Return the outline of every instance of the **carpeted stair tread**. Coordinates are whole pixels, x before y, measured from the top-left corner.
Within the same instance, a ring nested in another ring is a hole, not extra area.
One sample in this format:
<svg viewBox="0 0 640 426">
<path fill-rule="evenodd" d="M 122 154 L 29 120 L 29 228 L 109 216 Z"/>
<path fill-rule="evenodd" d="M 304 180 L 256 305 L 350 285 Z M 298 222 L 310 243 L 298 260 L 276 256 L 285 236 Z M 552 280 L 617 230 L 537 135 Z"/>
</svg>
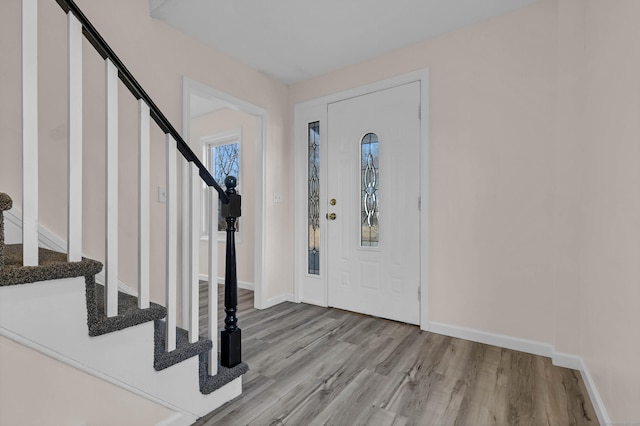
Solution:
<svg viewBox="0 0 640 426">
<path fill-rule="evenodd" d="M 12 200 L 8 194 L 1 192 L 0 193 L 0 211 L 4 211 L 8 210 L 12 208 Z"/>
<path fill-rule="evenodd" d="M 154 368 L 158 371 L 162 370 L 192 357 L 207 353 L 212 347 L 212 341 L 200 336 L 198 342 L 190 343 L 188 337 L 188 332 L 180 328 L 176 328 L 176 349 L 169 352 L 165 352 L 166 330 L 166 323 L 156 319 L 154 329 Z"/>
<path fill-rule="evenodd" d="M 95 277 L 87 275 L 86 280 L 87 320 L 90 336 L 97 336 L 109 333 L 151 321 L 160 319 L 166 317 L 166 308 L 155 303 L 151 303 L 149 308 L 143 309 L 139 309 L 137 305 L 137 297 L 129 295 L 125 293 L 119 292 L 118 303 L 118 316 L 112 317 L 106 317 L 104 309 L 104 286 L 95 283 Z"/>
<path fill-rule="evenodd" d="M 207 395 L 221 388 L 232 381 L 248 372 L 249 368 L 247 364 L 243 362 L 231 368 L 229 368 L 222 366 L 218 363 L 218 372 L 216 376 L 210 376 L 208 373 L 208 357 L 206 353 L 204 354 L 200 354 L 199 365 L 200 391 L 203 394 Z"/>
<path fill-rule="evenodd" d="M 5 246 L 4 223 L 4 211 L 8 210 L 12 208 L 12 200 L 7 194 L 0 192 L 0 271 L 4 269 L 6 259 L 5 252 Z"/>
<path fill-rule="evenodd" d="M 42 248 L 39 248 L 39 266 L 22 266 L 22 244 L 4 245 L 4 266 L 0 271 L 0 285 L 12 285 L 57 279 L 78 277 L 94 275 L 100 272 L 102 268 L 102 264 L 95 260 L 84 258 L 78 262 L 67 262 L 67 257 L 65 254 Z"/>
</svg>

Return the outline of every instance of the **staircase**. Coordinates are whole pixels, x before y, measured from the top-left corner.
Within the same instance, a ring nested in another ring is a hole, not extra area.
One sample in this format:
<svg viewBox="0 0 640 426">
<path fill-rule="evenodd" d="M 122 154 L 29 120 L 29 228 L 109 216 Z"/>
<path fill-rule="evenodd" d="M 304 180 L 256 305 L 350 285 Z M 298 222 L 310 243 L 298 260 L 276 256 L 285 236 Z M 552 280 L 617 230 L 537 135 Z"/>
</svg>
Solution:
<svg viewBox="0 0 640 426">
<path fill-rule="evenodd" d="M 50 250 L 39 245 L 38 168 L 38 132 L 37 55 L 37 0 L 23 0 L 23 148 L 22 205 L 15 209 L 10 195 L 0 192 L 0 336 L 48 356 L 168 409 L 173 415 L 158 424 L 165 426 L 187 425 L 242 393 L 242 376 L 249 368 L 241 359 L 241 332 L 237 324 L 237 283 L 235 257 L 235 223 L 240 214 L 241 196 L 235 192 L 235 178 L 227 177 L 224 191 L 83 13 L 72 0 L 55 0 L 68 18 L 69 119 L 68 208 L 68 232 L 65 239 L 66 250 Z M 105 260 L 97 261 L 83 256 L 82 145 L 82 37 L 86 38 L 105 61 L 106 86 L 105 225 Z M 118 79 L 139 103 L 138 234 L 137 283 L 125 283 L 136 295 L 121 292 L 118 270 Z M 165 274 L 163 305 L 150 301 L 151 271 L 150 178 L 151 162 L 149 152 L 151 141 L 149 126 L 153 120 L 165 135 L 166 162 L 165 173 L 167 194 L 165 236 L 166 258 L 163 267 Z M 217 217 L 209 217 L 209 299 L 206 307 L 209 321 L 207 330 L 199 330 L 199 259 L 201 197 L 215 215 L 219 199 L 227 226 L 224 327 L 217 326 Z M 5 244 L 4 215 L 12 208 L 22 219 L 22 244 Z M 7 421 L 14 406 L 22 405 L 22 401 L 0 400 L 0 425 Z M 182 287 L 183 301 L 178 305 L 177 293 Z M 177 257 L 179 245 L 188 256 Z M 207 187 L 206 196 L 202 197 L 202 182 Z M 181 225 L 183 233 L 180 241 L 177 232 Z M 184 313 L 181 322 L 177 315 L 181 309 Z M 219 352 L 217 332 L 221 328 Z M 179 181 L 182 185 L 180 197 L 177 189 Z"/>
</svg>

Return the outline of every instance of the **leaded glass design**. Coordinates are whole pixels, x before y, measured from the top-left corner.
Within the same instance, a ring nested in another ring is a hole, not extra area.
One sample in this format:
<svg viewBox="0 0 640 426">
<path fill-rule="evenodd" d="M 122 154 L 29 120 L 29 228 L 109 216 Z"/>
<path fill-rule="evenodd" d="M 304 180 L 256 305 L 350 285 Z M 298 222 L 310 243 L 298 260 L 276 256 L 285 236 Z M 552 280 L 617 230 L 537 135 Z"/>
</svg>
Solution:
<svg viewBox="0 0 640 426">
<path fill-rule="evenodd" d="M 317 121 L 308 124 L 308 227 L 309 231 L 308 246 L 308 273 L 314 275 L 320 275 L 320 209 L 319 205 L 320 201 L 320 183 L 319 179 L 320 167 L 320 147 L 319 122 Z"/>
<path fill-rule="evenodd" d="M 361 139 L 361 242 L 361 246 L 366 247 L 377 247 L 379 243 L 379 223 L 378 219 L 379 211 L 379 154 L 378 156 L 379 145 L 378 136 L 374 133 L 368 133 Z"/>
</svg>

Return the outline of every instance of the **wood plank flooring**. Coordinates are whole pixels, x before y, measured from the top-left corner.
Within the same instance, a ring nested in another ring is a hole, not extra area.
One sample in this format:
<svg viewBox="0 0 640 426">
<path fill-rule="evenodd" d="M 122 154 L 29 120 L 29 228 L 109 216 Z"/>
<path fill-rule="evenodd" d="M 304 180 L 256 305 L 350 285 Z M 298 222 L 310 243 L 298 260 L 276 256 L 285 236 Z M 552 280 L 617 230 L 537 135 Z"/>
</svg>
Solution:
<svg viewBox="0 0 640 426">
<path fill-rule="evenodd" d="M 554 366 L 550 359 L 422 331 L 415 326 L 334 309 L 286 302 L 266 310 L 253 309 L 253 292 L 239 289 L 239 324 L 243 334 L 243 359 L 251 369 L 243 378 L 243 395 L 197 421 L 196 426 L 229 425 L 345 425 L 399 426 L 408 425 L 474 425 L 598 425 L 597 419 L 579 372 Z M 222 320 L 224 311 L 221 304 L 218 315 Z M 206 298 L 206 287 L 202 286 L 201 295 Z M 201 317 L 201 325 L 207 318 Z"/>
</svg>

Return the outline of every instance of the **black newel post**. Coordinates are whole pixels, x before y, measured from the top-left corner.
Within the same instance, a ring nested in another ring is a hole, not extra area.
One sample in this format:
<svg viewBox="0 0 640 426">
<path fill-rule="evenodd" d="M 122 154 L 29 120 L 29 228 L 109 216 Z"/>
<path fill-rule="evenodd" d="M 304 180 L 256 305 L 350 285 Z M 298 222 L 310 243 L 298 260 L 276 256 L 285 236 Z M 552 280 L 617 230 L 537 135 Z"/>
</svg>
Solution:
<svg viewBox="0 0 640 426">
<path fill-rule="evenodd" d="M 241 330 L 237 325 L 237 279 L 236 260 L 235 237 L 235 226 L 237 218 L 241 216 L 241 196 L 237 194 L 235 188 L 238 180 L 233 176 L 229 176 L 225 179 L 226 193 L 229 198 L 229 203 L 221 206 L 222 217 L 224 217 L 227 225 L 226 232 L 226 253 L 225 276 L 225 326 L 221 333 L 221 365 L 225 367 L 233 367 L 241 363 Z"/>
</svg>

